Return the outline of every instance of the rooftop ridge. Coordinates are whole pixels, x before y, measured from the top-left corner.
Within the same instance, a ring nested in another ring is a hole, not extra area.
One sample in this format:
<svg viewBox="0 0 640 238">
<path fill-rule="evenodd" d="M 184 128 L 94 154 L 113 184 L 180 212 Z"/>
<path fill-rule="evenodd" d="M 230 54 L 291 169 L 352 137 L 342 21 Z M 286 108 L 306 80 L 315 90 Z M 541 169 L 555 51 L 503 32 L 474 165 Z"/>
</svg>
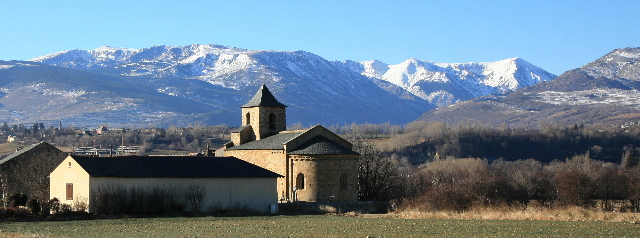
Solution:
<svg viewBox="0 0 640 238">
<path fill-rule="evenodd" d="M 277 101 L 277 100 L 266 86 L 266 85 L 263 84 L 251 100 L 246 104 L 241 106 L 242 108 L 257 107 L 261 106 L 272 107 L 287 107 L 287 106 Z"/>
</svg>

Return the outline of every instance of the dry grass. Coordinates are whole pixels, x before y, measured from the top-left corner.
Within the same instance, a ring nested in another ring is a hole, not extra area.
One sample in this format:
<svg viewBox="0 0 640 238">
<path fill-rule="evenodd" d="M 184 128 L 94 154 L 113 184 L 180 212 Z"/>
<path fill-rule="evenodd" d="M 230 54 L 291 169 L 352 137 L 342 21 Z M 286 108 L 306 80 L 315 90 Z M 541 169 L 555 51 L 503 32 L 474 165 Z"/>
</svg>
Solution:
<svg viewBox="0 0 640 238">
<path fill-rule="evenodd" d="M 615 116 L 609 117 L 606 119 L 627 119 L 640 117 L 640 113 L 626 113 L 624 114 L 617 115 Z"/>
<path fill-rule="evenodd" d="M 0 238 L 43 238 L 48 236 L 43 236 L 32 234 L 14 233 L 9 233 L 7 234 L 0 234 Z"/>
<path fill-rule="evenodd" d="M 26 146 L 18 143 L 1 143 L 0 146 L 0 157 L 3 157 L 11 154 L 17 151 L 15 149 L 21 146 Z"/>
<path fill-rule="evenodd" d="M 400 218 L 413 219 L 446 219 L 469 220 L 527 220 L 550 221 L 596 221 L 619 222 L 627 222 L 636 224 L 640 224 L 640 213 L 632 213 L 610 212 L 578 207 L 554 208 L 551 209 L 543 207 L 532 206 L 527 208 L 502 207 L 494 208 L 477 208 L 462 212 L 448 211 L 427 211 L 416 209 L 405 209 L 398 212 Z"/>
</svg>

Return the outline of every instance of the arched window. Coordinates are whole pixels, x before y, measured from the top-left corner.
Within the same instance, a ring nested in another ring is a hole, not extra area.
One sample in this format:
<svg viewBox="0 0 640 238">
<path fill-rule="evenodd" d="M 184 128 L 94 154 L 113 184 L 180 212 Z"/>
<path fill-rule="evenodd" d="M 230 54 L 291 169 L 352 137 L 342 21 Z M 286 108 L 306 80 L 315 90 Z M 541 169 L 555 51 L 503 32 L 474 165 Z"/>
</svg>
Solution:
<svg viewBox="0 0 640 238">
<path fill-rule="evenodd" d="M 347 190 L 347 176 L 346 174 L 342 174 L 340 177 L 340 190 Z"/>
<path fill-rule="evenodd" d="M 269 116 L 268 125 L 269 130 L 275 130 L 276 128 L 276 121 L 275 116 L 272 112 Z"/>
<path fill-rule="evenodd" d="M 296 187 L 299 191 L 300 190 L 304 189 L 305 185 L 305 180 L 304 175 L 305 174 L 299 173 L 296 178 Z"/>
<path fill-rule="evenodd" d="M 247 113 L 246 116 L 246 121 L 245 125 L 249 125 L 250 123 L 250 113 Z"/>
</svg>

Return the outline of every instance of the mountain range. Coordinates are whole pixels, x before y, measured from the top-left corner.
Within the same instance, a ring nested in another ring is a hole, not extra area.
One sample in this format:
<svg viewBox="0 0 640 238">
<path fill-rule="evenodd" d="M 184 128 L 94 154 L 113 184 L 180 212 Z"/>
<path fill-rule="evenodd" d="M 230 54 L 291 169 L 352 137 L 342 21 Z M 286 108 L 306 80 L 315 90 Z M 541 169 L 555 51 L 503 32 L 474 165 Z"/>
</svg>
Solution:
<svg viewBox="0 0 640 238">
<path fill-rule="evenodd" d="M 102 47 L 92 50 L 69 50 L 38 57 L 29 61 L 0 61 L 0 119 L 10 123 L 53 121 L 82 126 L 106 124 L 114 125 L 157 126 L 224 123 L 232 126 L 240 124 L 240 106 L 251 98 L 260 85 L 266 84 L 279 100 L 288 106 L 288 123 L 300 122 L 305 125 L 341 123 L 384 123 L 402 124 L 412 121 L 433 108 L 448 106 L 460 101 L 490 94 L 505 94 L 524 87 L 551 80 L 555 76 L 519 58 L 506 59 L 494 62 L 450 64 L 410 59 L 394 66 L 377 61 L 328 61 L 317 55 L 303 51 L 286 52 L 282 51 L 249 50 L 217 45 L 189 45 L 182 47 L 158 46 L 142 49 L 127 49 L 111 47 Z"/>
<path fill-rule="evenodd" d="M 420 120 L 431 120 L 455 123 L 466 121 L 476 121 L 495 126 L 502 124 L 514 126 L 536 127 L 546 123 L 557 123 L 567 126 L 578 124 L 585 124 L 602 123 L 623 125 L 640 123 L 640 48 L 624 48 L 614 50 L 602 57 L 579 68 L 567 71 L 553 80 L 520 89 L 505 95 L 488 95 L 429 111 L 422 115 Z"/>
</svg>

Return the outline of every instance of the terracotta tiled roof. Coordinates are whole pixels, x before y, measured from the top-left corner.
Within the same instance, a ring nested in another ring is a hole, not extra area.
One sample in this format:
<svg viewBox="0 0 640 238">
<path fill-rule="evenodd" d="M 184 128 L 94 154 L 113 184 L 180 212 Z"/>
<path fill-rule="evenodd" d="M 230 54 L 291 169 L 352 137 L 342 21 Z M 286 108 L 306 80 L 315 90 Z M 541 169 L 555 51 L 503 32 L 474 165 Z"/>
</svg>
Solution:
<svg viewBox="0 0 640 238">
<path fill-rule="evenodd" d="M 92 177 L 113 177 L 136 178 L 262 178 L 282 177 L 281 175 L 252 164 L 233 157 L 208 157 L 164 156 L 133 156 L 111 157 L 98 157 L 72 156 L 79 165 Z"/>
</svg>

